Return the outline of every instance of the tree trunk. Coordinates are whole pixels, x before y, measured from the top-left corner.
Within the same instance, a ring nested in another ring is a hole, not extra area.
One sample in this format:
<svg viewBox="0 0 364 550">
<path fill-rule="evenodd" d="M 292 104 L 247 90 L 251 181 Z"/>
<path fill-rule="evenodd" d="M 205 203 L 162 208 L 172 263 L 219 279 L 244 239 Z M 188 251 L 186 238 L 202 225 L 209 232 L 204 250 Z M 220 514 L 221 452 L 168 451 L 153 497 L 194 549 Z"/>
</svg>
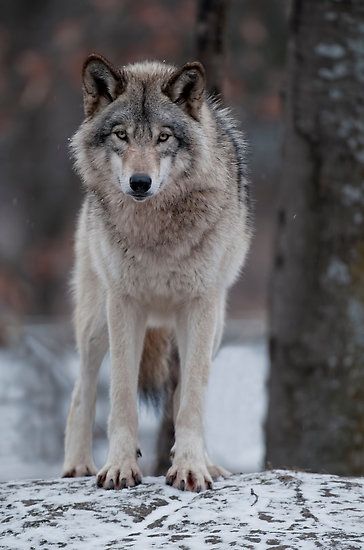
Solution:
<svg viewBox="0 0 364 550">
<path fill-rule="evenodd" d="M 271 362 L 270 392 L 267 423 L 267 461 L 274 467 L 288 466 L 342 474 L 364 474 L 364 126 L 364 3 L 360 0 L 294 0 L 291 22 L 291 38 L 289 46 L 285 144 L 282 182 L 279 199 L 277 244 L 272 281 L 270 350 Z"/>
<path fill-rule="evenodd" d="M 224 68 L 225 40 L 225 27 L 228 4 L 229 0 L 199 0 L 198 4 L 197 25 L 197 52 L 198 58 L 204 65 L 207 73 L 208 91 L 213 94 L 221 94 Z"/>
</svg>

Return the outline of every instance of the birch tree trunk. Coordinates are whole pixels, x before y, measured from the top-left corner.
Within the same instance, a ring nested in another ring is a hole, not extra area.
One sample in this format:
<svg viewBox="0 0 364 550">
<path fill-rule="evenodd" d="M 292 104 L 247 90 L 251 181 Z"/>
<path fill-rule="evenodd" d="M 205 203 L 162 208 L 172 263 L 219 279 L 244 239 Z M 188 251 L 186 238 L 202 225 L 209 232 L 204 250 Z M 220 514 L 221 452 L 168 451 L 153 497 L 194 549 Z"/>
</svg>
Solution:
<svg viewBox="0 0 364 550">
<path fill-rule="evenodd" d="M 295 467 L 342 474 L 364 474 L 364 2 L 360 0 L 294 0 L 292 8 L 288 65 L 288 76 L 286 106 L 286 129 L 282 183 L 280 190 L 276 252 L 272 278 L 270 355 L 271 363 L 270 393 L 267 424 L 267 462 L 274 467 Z"/>
</svg>

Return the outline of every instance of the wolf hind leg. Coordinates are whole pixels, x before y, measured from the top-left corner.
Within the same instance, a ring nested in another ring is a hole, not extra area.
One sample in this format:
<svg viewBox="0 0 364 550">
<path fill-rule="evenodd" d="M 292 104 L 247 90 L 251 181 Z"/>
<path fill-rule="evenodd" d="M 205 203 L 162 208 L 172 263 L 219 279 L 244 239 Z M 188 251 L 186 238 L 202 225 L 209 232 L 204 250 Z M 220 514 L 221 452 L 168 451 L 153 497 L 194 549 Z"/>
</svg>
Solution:
<svg viewBox="0 0 364 550">
<path fill-rule="evenodd" d="M 108 335 L 104 302 L 101 289 L 95 275 L 91 271 L 83 279 L 79 294 L 76 287 L 76 300 L 75 323 L 77 345 L 80 355 L 80 366 L 79 375 L 74 387 L 70 409 L 67 422 L 65 437 L 65 455 L 63 469 L 63 477 L 75 477 L 96 474 L 96 468 L 92 456 L 92 434 L 96 400 L 98 374 L 103 359 L 108 349 Z"/>
<path fill-rule="evenodd" d="M 162 424 L 161 424 L 158 435 L 157 452 L 157 461 L 154 474 L 159 476 L 165 474 L 171 464 L 171 450 L 174 444 L 174 421 L 175 417 L 174 412 L 174 396 L 175 394 L 179 376 L 179 360 L 178 351 L 176 345 L 173 343 L 170 350 L 169 359 L 169 365 L 168 380 L 166 386 Z"/>
<path fill-rule="evenodd" d="M 143 345 L 143 350 L 140 365 L 138 383 L 138 390 L 147 400 L 150 399 L 158 404 L 158 399 L 164 395 L 169 389 L 171 374 L 171 353 L 172 349 L 171 342 L 172 338 L 169 330 L 160 328 L 147 328 Z"/>
<path fill-rule="evenodd" d="M 222 339 L 224 330 L 226 310 L 226 292 L 223 292 L 219 298 L 219 305 L 218 305 L 216 321 L 214 338 L 213 349 L 213 358 L 215 357 L 219 349 Z"/>
</svg>

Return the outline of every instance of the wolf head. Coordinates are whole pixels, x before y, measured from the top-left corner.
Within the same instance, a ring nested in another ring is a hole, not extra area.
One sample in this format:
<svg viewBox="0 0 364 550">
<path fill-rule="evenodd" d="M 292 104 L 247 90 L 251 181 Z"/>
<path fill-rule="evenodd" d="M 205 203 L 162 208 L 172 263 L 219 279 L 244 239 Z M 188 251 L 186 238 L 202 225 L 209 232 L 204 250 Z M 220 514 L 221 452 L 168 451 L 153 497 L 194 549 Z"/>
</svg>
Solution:
<svg viewBox="0 0 364 550">
<path fill-rule="evenodd" d="M 203 148 L 204 135 L 200 118 L 205 96 L 205 76 L 203 66 L 198 62 L 189 63 L 178 69 L 165 63 L 145 62 L 126 66 L 119 70 L 103 57 L 93 54 L 86 59 L 83 69 L 83 83 L 84 105 L 86 119 L 74 137 L 72 143 L 77 166 L 86 186 L 103 185 L 105 192 L 117 190 L 135 200 L 144 201 L 188 173 L 196 156 L 196 148 Z"/>
</svg>

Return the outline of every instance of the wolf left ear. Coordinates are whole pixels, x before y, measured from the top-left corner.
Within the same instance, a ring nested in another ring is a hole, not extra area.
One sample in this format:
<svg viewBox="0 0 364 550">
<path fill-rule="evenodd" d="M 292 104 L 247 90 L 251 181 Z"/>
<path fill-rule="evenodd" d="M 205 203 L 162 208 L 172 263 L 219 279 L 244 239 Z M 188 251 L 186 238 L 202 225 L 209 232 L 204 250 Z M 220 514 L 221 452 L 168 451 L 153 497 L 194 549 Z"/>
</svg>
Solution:
<svg viewBox="0 0 364 550">
<path fill-rule="evenodd" d="M 188 115 L 197 120 L 204 97 L 205 85 L 205 72 L 204 68 L 200 62 L 195 61 L 184 65 L 181 69 L 175 71 L 164 88 L 163 91 L 173 102 L 180 106 Z"/>
<path fill-rule="evenodd" d="M 122 74 L 106 59 L 102 55 L 92 54 L 85 60 L 82 73 L 83 81 L 84 109 L 86 116 L 91 116 L 95 113 L 115 100 L 125 89 L 125 81 Z"/>
</svg>

